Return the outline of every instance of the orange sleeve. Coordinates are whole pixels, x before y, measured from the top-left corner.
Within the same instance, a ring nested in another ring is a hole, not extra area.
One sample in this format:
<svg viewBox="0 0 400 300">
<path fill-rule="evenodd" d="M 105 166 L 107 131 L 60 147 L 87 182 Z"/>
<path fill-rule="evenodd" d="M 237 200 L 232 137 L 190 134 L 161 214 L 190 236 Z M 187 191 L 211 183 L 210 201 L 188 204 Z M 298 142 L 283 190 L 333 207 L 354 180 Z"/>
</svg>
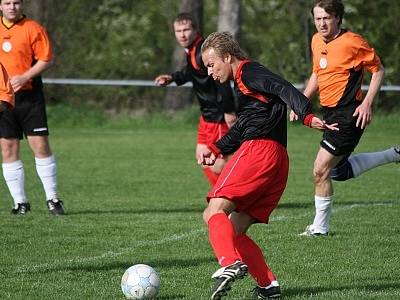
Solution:
<svg viewBox="0 0 400 300">
<path fill-rule="evenodd" d="M 14 107 L 15 105 L 14 93 L 11 84 L 7 73 L 4 67 L 0 64 L 1 68 L 0 73 L 0 101 L 3 101 L 9 103 L 11 107 Z"/>
<path fill-rule="evenodd" d="M 43 27 L 38 24 L 34 23 L 35 24 L 31 27 L 36 27 L 34 31 L 33 32 L 33 40 L 32 47 L 35 59 L 48 62 L 49 61 L 53 58 L 53 52 L 51 42 L 47 33 L 47 32 L 44 27 Z"/>
<path fill-rule="evenodd" d="M 367 69 L 370 73 L 374 73 L 379 71 L 380 69 L 381 63 L 380 59 L 373 48 L 370 47 L 368 43 L 364 40 L 362 38 L 358 51 L 356 59 L 358 66 L 356 66 L 356 68 L 360 66 L 361 67 Z"/>
</svg>

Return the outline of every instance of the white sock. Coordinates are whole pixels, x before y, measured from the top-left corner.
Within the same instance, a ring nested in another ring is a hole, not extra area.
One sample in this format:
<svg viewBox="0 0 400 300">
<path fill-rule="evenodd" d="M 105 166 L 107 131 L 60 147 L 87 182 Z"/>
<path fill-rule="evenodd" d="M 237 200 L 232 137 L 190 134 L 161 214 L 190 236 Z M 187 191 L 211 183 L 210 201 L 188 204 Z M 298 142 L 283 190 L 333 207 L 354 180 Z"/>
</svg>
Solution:
<svg viewBox="0 0 400 300">
<path fill-rule="evenodd" d="M 354 177 L 358 177 L 363 173 L 369 170 L 379 166 L 397 161 L 399 159 L 399 155 L 395 152 L 393 148 L 391 148 L 386 150 L 378 152 L 368 153 L 363 153 L 350 156 L 348 160 L 350 162 L 353 172 Z"/>
<path fill-rule="evenodd" d="M 329 224 L 332 208 L 332 196 L 324 197 L 322 197 L 315 195 L 315 206 L 316 212 L 312 228 L 314 229 L 314 232 L 319 233 L 325 233 L 329 232 Z"/>
<path fill-rule="evenodd" d="M 56 167 L 56 163 L 55 159 L 53 155 L 46 158 L 39 158 L 35 157 L 35 160 L 37 173 L 41 180 L 46 195 L 46 199 L 49 200 L 57 197 L 57 190 Z"/>
<path fill-rule="evenodd" d="M 27 202 L 24 185 L 24 171 L 23 164 L 21 160 L 16 161 L 11 163 L 2 163 L 3 175 L 11 195 L 14 201 L 14 207 L 17 207 L 18 203 L 23 203 Z"/>
</svg>

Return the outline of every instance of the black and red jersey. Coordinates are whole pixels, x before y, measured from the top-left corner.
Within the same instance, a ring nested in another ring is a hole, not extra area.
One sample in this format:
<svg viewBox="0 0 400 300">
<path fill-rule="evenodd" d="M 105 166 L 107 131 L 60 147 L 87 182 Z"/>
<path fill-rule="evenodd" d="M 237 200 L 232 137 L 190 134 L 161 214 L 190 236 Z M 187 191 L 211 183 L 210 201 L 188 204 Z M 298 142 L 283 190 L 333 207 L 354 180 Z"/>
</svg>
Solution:
<svg viewBox="0 0 400 300">
<path fill-rule="evenodd" d="M 350 31 L 342 30 L 341 34 L 333 40 L 326 43 L 318 32 L 313 37 L 311 45 L 313 56 L 313 73 L 317 74 L 318 85 L 320 96 L 320 104 L 324 107 L 334 107 L 345 106 L 363 100 L 361 88 L 363 79 L 363 71 L 366 70 L 372 73 L 379 71 L 381 65 L 381 61 L 376 53 L 361 36 Z"/>
<path fill-rule="evenodd" d="M 190 46 L 186 49 L 187 59 L 187 65 L 181 70 L 171 74 L 173 79 L 178 86 L 186 83 L 187 82 L 192 82 L 194 91 L 199 101 L 201 113 L 204 119 L 209 122 L 220 122 L 224 120 L 224 113 L 230 113 L 235 112 L 235 102 L 233 96 L 233 92 L 229 82 L 222 84 L 213 80 L 212 76 L 208 76 L 207 68 L 204 65 L 201 55 L 201 46 L 204 42 L 204 38 L 198 35 Z"/>
<path fill-rule="evenodd" d="M 227 154 L 235 152 L 244 141 L 256 139 L 270 139 L 278 142 L 286 148 L 287 142 L 287 105 L 300 117 L 304 124 L 312 114 L 311 103 L 307 98 L 290 83 L 279 76 L 273 73 L 261 64 L 247 60 L 245 60 L 240 63 L 235 75 L 235 91 L 239 104 L 237 113 L 239 117 L 227 134 L 214 144 L 211 148 L 217 147 L 220 153 Z"/>
</svg>

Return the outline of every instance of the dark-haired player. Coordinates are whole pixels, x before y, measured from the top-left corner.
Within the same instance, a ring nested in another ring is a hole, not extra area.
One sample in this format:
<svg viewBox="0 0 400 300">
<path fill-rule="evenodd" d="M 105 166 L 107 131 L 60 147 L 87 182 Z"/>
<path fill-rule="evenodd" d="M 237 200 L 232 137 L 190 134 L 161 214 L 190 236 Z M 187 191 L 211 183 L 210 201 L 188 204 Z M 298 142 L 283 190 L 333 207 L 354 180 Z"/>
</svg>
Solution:
<svg viewBox="0 0 400 300">
<path fill-rule="evenodd" d="M 180 86 L 188 82 L 192 82 L 194 92 L 199 100 L 201 115 L 199 119 L 196 152 L 196 159 L 198 159 L 200 151 L 205 148 L 207 144 L 214 142 L 223 136 L 236 119 L 235 110 L 235 104 L 231 87 L 229 82 L 221 84 L 215 81 L 209 76 L 201 58 L 201 46 L 204 40 L 200 33 L 196 22 L 192 15 L 188 13 L 180 13 L 173 22 L 173 28 L 177 42 L 185 49 L 187 57 L 187 64 L 183 69 L 170 74 L 159 75 L 155 80 L 158 85 L 165 86 L 173 82 Z M 218 158 L 214 166 L 203 166 L 203 170 L 211 185 L 215 183 L 222 168 L 226 160 L 225 158 Z"/>
<path fill-rule="evenodd" d="M 306 87 L 304 93 L 309 98 L 318 91 L 325 121 L 338 123 L 339 131 L 325 131 L 315 160 L 313 173 L 315 186 L 315 215 L 314 220 L 301 235 L 310 236 L 327 236 L 331 227 L 329 223 L 332 209 L 333 193 L 333 187 L 332 180 L 343 181 L 356 177 L 371 169 L 384 164 L 400 161 L 400 146 L 396 146 L 380 152 L 358 154 L 350 156 L 359 142 L 365 128 L 372 119 L 372 108 L 374 99 L 379 91 L 384 75 L 384 69 L 378 56 L 373 48 L 359 35 L 341 28 L 342 19 L 344 14 L 344 6 L 340 0 L 316 0 L 311 11 L 317 32 L 313 37 L 311 45 L 313 56 L 313 71 Z M 364 70 L 372 74 L 368 91 L 364 97 L 361 88 Z M 291 113 L 291 120 L 296 119 L 296 115 Z"/>
</svg>

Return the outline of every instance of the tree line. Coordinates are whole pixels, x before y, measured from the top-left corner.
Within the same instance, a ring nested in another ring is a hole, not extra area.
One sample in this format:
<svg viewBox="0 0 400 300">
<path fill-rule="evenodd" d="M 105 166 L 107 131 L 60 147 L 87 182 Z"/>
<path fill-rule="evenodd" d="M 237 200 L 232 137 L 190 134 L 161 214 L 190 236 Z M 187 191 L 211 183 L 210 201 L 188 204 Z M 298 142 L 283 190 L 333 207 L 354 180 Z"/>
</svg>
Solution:
<svg viewBox="0 0 400 300">
<path fill-rule="evenodd" d="M 131 79 L 141 79 L 152 80 L 157 74 L 171 71 L 182 64 L 182 50 L 177 47 L 173 33 L 171 23 L 178 12 L 188 11 L 197 16 L 204 36 L 216 30 L 228 30 L 233 32 L 251 59 L 258 61 L 277 73 L 294 83 L 303 83 L 309 76 L 311 69 L 309 43 L 315 30 L 310 13 L 313 0 L 110 0 L 76 0 L 64 1 L 43 0 L 39 1 L 26 1 L 25 6 L 25 13 L 45 25 L 54 43 L 56 58 L 56 64 L 44 74 L 45 77 L 60 78 Z M 400 85 L 398 73 L 400 61 L 399 23 L 397 19 L 400 15 L 400 2 L 389 0 L 344 0 L 346 12 L 343 24 L 348 29 L 362 34 L 377 51 L 381 58 L 386 69 L 385 85 Z M 169 89 L 136 87 L 132 88 L 94 87 L 46 86 L 51 101 L 67 102 L 79 105 L 93 105 L 113 111 L 129 110 L 143 108 L 148 111 L 170 108 L 178 108 L 191 101 L 191 93 L 180 89 Z M 395 108 L 398 95 L 394 93 L 382 93 L 376 106 L 388 110 Z"/>
</svg>

